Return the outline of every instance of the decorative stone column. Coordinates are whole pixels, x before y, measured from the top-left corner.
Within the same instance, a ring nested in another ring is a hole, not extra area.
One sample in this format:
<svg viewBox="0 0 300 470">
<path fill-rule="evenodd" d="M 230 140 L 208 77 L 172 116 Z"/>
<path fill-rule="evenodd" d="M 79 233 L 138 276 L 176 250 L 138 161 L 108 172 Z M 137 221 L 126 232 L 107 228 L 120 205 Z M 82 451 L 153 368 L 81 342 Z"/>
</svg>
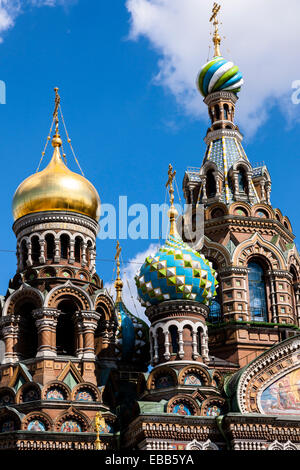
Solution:
<svg viewBox="0 0 300 470">
<path fill-rule="evenodd" d="M 68 259 L 69 264 L 74 264 L 75 260 L 74 252 L 75 248 L 75 240 L 70 239 L 70 244 L 69 261 Z"/>
<path fill-rule="evenodd" d="M 155 331 L 154 340 L 154 356 L 153 360 L 154 364 L 157 364 L 158 360 L 159 360 L 158 355 L 158 346 L 157 335 Z"/>
<path fill-rule="evenodd" d="M 33 265 L 32 256 L 32 245 L 31 241 L 28 241 L 27 244 L 28 255 L 27 258 L 27 262 L 26 262 L 28 267 Z"/>
<path fill-rule="evenodd" d="M 90 311 L 86 310 L 80 312 L 80 316 L 82 321 L 83 345 L 83 352 L 82 359 L 90 359 L 95 360 L 95 346 L 94 335 L 97 328 L 97 325 L 101 315 L 94 311 Z"/>
<path fill-rule="evenodd" d="M 207 178 L 206 175 L 203 175 L 201 179 L 202 181 L 202 188 L 203 194 L 202 201 L 204 204 L 207 200 L 206 185 Z"/>
<path fill-rule="evenodd" d="M 216 198 L 219 198 L 221 196 L 220 185 L 221 177 L 219 173 L 217 172 L 215 172 L 216 188 Z"/>
<path fill-rule="evenodd" d="M 169 335 L 169 331 L 167 330 L 165 331 L 164 332 L 165 338 L 164 347 L 165 345 L 165 350 L 164 357 L 167 362 L 170 358 L 170 346 Z"/>
<path fill-rule="evenodd" d="M 202 331 L 201 334 L 201 348 L 202 358 L 204 362 L 209 362 L 209 355 L 208 342 L 208 338 L 207 327 L 205 327 L 205 331 Z"/>
<path fill-rule="evenodd" d="M 265 202 L 266 198 L 265 187 L 265 181 L 261 181 L 260 183 L 261 193 L 261 202 Z"/>
<path fill-rule="evenodd" d="M 184 355 L 184 347 L 183 336 L 183 332 L 182 330 L 178 330 L 178 335 L 179 339 L 178 344 L 179 342 L 179 350 L 178 355 L 180 359 L 183 359 Z"/>
<path fill-rule="evenodd" d="M 101 344 L 101 349 L 97 359 L 102 362 L 102 364 L 108 367 L 116 367 L 115 351 L 116 337 L 116 333 L 118 325 L 117 321 L 101 320 L 98 323 L 97 328 L 99 327 L 100 332 L 99 336 Z"/>
<path fill-rule="evenodd" d="M 87 264 L 87 243 L 83 242 L 82 245 L 82 263 L 81 263 L 84 268 Z"/>
<path fill-rule="evenodd" d="M 271 205 L 270 197 L 271 193 L 271 183 L 272 182 L 268 181 L 266 183 L 266 192 L 267 198 L 266 196 L 267 202 L 268 203 L 266 204 Z"/>
<path fill-rule="evenodd" d="M 197 331 L 193 330 L 192 333 L 192 340 L 193 354 L 193 358 L 195 361 L 199 357 L 199 353 L 197 347 Z"/>
<path fill-rule="evenodd" d="M 5 346 L 5 352 L 4 357 L 1 364 L 5 364 L 18 362 L 19 358 L 17 352 L 15 351 L 15 347 L 17 343 L 19 330 L 19 324 L 20 316 L 8 315 L 0 319 L 0 325 L 1 331 Z"/>
<path fill-rule="evenodd" d="M 40 264 L 44 264 L 45 262 L 45 242 L 46 244 L 45 240 L 41 239 L 40 238 L 39 244 L 40 242 L 40 253 L 39 262 Z"/>
<path fill-rule="evenodd" d="M 239 191 L 238 176 L 238 172 L 239 174 L 238 170 L 233 170 L 233 181 L 234 185 L 233 183 L 234 196 L 235 198 L 239 195 Z"/>
<path fill-rule="evenodd" d="M 54 263 L 58 263 L 60 260 L 60 240 L 56 238 L 55 237 L 54 243 L 55 241 L 55 250 L 54 259 Z"/>
<path fill-rule="evenodd" d="M 271 321 L 274 323 L 277 323 L 278 321 L 277 303 L 276 294 L 276 288 L 275 277 L 273 273 L 273 271 L 269 271 L 268 270 L 267 275 L 269 279 L 270 288 L 271 296 L 271 305 L 272 317 Z"/>
<path fill-rule="evenodd" d="M 34 310 L 32 314 L 36 321 L 36 325 L 38 333 L 38 349 L 36 357 L 56 357 L 56 330 L 57 322 L 60 312 L 56 309 L 44 308 Z"/>
</svg>

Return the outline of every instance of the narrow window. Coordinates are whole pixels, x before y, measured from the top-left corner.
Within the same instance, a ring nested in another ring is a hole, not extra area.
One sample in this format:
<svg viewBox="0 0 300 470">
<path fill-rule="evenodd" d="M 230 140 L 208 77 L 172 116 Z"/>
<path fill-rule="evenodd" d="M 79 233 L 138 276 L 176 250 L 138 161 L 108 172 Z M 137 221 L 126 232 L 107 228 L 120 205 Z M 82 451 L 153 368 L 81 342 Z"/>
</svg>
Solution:
<svg viewBox="0 0 300 470">
<path fill-rule="evenodd" d="M 266 293 L 264 275 L 264 270 L 258 263 L 254 262 L 250 262 L 248 265 L 249 270 L 248 277 L 249 289 L 250 303 L 250 307 L 251 319 L 254 321 L 267 321 L 267 308 Z"/>
</svg>

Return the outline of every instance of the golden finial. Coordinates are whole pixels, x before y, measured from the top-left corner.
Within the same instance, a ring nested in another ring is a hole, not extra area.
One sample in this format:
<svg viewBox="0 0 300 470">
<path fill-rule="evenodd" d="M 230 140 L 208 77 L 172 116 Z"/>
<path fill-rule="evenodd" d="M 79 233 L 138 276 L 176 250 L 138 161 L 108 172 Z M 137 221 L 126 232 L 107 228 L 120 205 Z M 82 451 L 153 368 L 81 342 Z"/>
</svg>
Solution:
<svg viewBox="0 0 300 470">
<path fill-rule="evenodd" d="M 175 235 L 176 231 L 176 226 L 175 222 L 178 215 L 178 213 L 175 207 L 174 206 L 174 192 L 173 181 L 175 177 L 176 173 L 175 169 L 173 173 L 173 168 L 171 164 L 169 164 L 168 175 L 168 180 L 166 184 L 166 188 L 170 187 L 169 188 L 170 206 L 168 213 L 168 214 L 170 221 L 170 235 Z"/>
<path fill-rule="evenodd" d="M 122 293 L 123 283 L 120 277 L 120 260 L 121 248 L 119 242 L 120 241 L 117 241 L 116 250 L 115 260 L 117 265 L 117 275 L 115 283 L 115 288 L 117 293 L 116 302 L 120 302 L 122 299 Z"/>
<path fill-rule="evenodd" d="M 54 89 L 55 93 L 55 106 L 53 114 L 53 118 L 55 121 L 55 134 L 53 137 L 52 142 L 52 146 L 55 147 L 59 147 L 62 145 L 62 141 L 59 134 L 58 125 L 59 122 L 58 117 L 58 110 L 60 103 L 60 97 L 58 93 L 58 89 L 59 90 L 56 86 Z"/>
<path fill-rule="evenodd" d="M 221 56 L 220 50 L 221 38 L 219 34 L 219 30 L 218 28 L 219 22 L 217 18 L 217 16 L 220 10 L 221 6 L 216 3 L 214 3 L 212 13 L 212 15 L 209 22 L 213 22 L 214 28 L 215 28 L 213 36 L 214 50 L 214 57 Z"/>
<path fill-rule="evenodd" d="M 101 413 L 101 412 L 98 411 L 95 416 L 94 420 L 94 424 L 97 435 L 95 443 L 95 449 L 98 450 L 103 450 L 103 445 L 100 439 L 100 428 L 106 429 L 105 428 L 105 421 Z"/>
</svg>

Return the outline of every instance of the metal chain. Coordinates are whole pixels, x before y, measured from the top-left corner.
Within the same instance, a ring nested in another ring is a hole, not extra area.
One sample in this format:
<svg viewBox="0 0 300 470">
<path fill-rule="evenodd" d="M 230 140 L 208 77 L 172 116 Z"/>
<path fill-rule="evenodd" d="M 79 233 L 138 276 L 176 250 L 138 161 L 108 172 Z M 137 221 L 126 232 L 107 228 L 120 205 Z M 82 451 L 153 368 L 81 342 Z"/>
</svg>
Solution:
<svg viewBox="0 0 300 470">
<path fill-rule="evenodd" d="M 51 125 L 46 142 L 46 143 L 42 152 L 42 155 L 40 161 L 36 170 L 36 172 L 38 172 L 44 156 L 49 142 L 51 138 L 51 135 L 53 126 L 55 119 L 54 117 L 53 117 Z"/>
<path fill-rule="evenodd" d="M 69 137 L 65 123 L 63 116 L 62 109 L 61 110 L 61 106 L 59 103 L 59 109 L 63 124 L 64 128 L 67 138 L 67 140 L 70 146 L 71 150 L 71 151 L 76 162 L 81 172 L 82 176 L 84 176 L 83 170 L 82 169 L 79 163 L 72 146 L 70 137 Z"/>
</svg>

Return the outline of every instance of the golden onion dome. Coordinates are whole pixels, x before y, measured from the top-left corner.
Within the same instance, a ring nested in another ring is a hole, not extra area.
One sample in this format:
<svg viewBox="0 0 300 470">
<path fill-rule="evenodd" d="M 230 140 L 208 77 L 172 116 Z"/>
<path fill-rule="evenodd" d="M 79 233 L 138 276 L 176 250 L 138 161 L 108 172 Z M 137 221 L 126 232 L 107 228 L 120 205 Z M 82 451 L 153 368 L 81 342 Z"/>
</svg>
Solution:
<svg viewBox="0 0 300 470">
<path fill-rule="evenodd" d="M 51 161 L 45 169 L 30 176 L 21 183 L 14 194 L 13 201 L 13 211 L 14 221 L 23 216 L 33 213 L 45 211 L 68 211 L 80 213 L 90 217 L 98 222 L 100 215 L 100 199 L 97 191 L 93 185 L 85 178 L 67 168 L 62 159 L 59 148 L 62 142 L 57 132 L 53 138 L 52 143 L 54 150 Z"/>
</svg>

